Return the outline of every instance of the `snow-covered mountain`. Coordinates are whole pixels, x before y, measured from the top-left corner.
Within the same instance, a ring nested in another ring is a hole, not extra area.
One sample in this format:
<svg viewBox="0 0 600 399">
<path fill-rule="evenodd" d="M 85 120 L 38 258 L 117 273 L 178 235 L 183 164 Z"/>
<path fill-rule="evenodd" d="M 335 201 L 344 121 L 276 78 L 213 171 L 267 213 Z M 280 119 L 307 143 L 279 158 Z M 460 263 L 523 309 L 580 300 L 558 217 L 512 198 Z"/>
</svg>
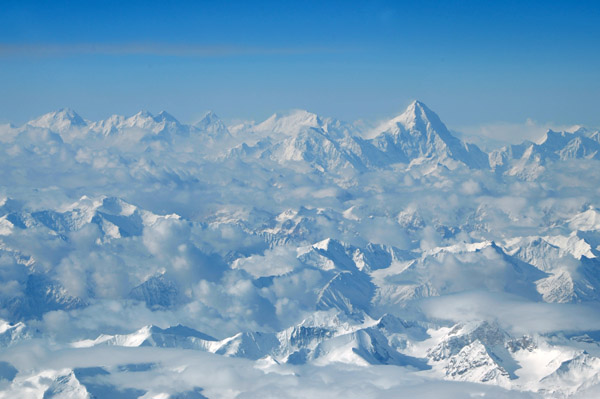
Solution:
<svg viewBox="0 0 600 399">
<path fill-rule="evenodd" d="M 523 177 L 536 178 L 543 170 L 545 165 L 549 162 L 564 161 L 574 159 L 600 159 L 600 151 L 599 132 L 581 127 L 572 132 L 556 132 L 549 129 L 539 144 L 526 141 L 521 144 L 504 147 L 490 153 L 490 165 L 494 168 L 510 175 L 518 175 Z"/>
<path fill-rule="evenodd" d="M 345 122 L 301 110 L 278 113 L 261 122 L 245 122 L 230 127 L 211 111 L 194 124 L 184 124 L 166 112 L 137 114 L 90 121 L 67 109 L 44 115 L 19 127 L 7 126 L 1 133 L 0 242 L 0 398 L 26 397 L 47 398 L 207 398 L 295 396 L 370 397 L 422 396 L 563 398 L 595 397 L 600 388 L 600 324 L 597 317 L 600 301 L 599 132 L 581 127 L 572 132 L 549 132 L 540 143 L 525 142 L 486 153 L 454 136 L 440 118 L 424 104 L 415 100 L 404 112 L 377 126 Z"/>
<path fill-rule="evenodd" d="M 451 134 L 439 117 L 424 104 L 419 101 L 414 101 L 402 114 L 384 123 L 375 130 L 382 132 L 373 139 L 373 144 L 392 162 L 398 162 L 407 163 L 419 158 L 432 158 L 443 164 L 451 160 L 459 161 L 473 168 L 482 168 L 488 165 L 487 156 L 476 145 L 464 143 Z"/>
<path fill-rule="evenodd" d="M 226 138 L 230 138 L 231 134 L 223 121 L 213 112 L 209 111 L 197 122 L 192 126 L 201 132 L 210 136 L 211 138 L 216 139 L 225 137 Z"/>
<path fill-rule="evenodd" d="M 57 133 L 64 133 L 72 129 L 88 127 L 88 122 L 86 121 L 78 114 L 74 110 L 67 108 L 63 108 L 63 109 L 53 112 L 48 113 L 28 122 L 27 125 L 41 128 L 45 128 Z"/>
</svg>

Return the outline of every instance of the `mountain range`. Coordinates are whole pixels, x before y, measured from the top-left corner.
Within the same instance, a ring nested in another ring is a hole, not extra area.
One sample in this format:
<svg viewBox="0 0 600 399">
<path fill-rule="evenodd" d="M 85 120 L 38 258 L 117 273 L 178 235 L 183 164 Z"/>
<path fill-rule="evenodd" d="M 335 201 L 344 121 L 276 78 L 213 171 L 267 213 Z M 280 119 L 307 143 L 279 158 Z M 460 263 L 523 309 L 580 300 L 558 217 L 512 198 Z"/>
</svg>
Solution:
<svg viewBox="0 0 600 399">
<path fill-rule="evenodd" d="M 261 122 L 245 122 L 229 126 L 211 111 L 194 124 L 184 124 L 165 111 L 155 115 L 142 111 L 130 117 L 116 116 L 91 122 L 69 109 L 48 113 L 19 127 L 3 126 L 0 133 L 0 398 L 138 398 L 323 397 L 394 397 L 411 391 L 415 396 L 567 398 L 595 397 L 600 391 L 600 203 L 599 132 L 582 126 L 571 132 L 548 131 L 539 144 L 527 141 L 487 152 L 456 137 L 433 111 L 417 100 L 398 116 L 369 128 L 300 110 L 278 113 Z"/>
</svg>

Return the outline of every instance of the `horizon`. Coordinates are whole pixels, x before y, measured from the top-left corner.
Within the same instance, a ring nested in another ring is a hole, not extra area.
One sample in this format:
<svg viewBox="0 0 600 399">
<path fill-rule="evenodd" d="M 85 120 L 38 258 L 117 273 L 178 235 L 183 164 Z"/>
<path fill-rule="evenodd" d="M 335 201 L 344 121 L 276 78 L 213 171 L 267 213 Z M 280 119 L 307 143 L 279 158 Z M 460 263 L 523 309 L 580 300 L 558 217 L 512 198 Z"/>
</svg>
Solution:
<svg viewBox="0 0 600 399">
<path fill-rule="evenodd" d="M 99 119 L 91 119 L 82 114 L 72 107 L 65 107 L 44 113 L 20 124 L 7 123 L 8 127 L 19 129 L 47 115 L 59 113 L 65 111 L 74 113 L 88 123 L 94 123 L 106 120 L 117 115 L 126 119 L 139 115 L 147 113 L 153 118 L 165 113 L 183 125 L 193 126 L 209 114 L 213 114 L 229 128 L 244 124 L 257 125 L 273 117 L 285 117 L 297 112 L 304 112 L 315 115 L 320 118 L 329 118 L 354 125 L 359 130 L 359 134 L 367 138 L 378 132 L 378 128 L 407 111 L 413 104 L 418 103 L 438 116 L 451 133 L 462 140 L 479 146 L 485 151 L 490 151 L 511 144 L 520 144 L 527 141 L 538 143 L 543 139 L 548 131 L 552 131 L 572 133 L 581 127 L 598 131 L 597 127 L 577 124 L 567 125 L 561 125 L 554 123 L 540 123 L 529 118 L 521 123 L 508 123 L 503 121 L 479 125 L 463 125 L 455 128 L 446 124 L 443 116 L 439 116 L 436 110 L 432 109 L 424 102 L 418 99 L 413 99 L 403 109 L 392 115 L 374 120 L 359 119 L 355 120 L 344 120 L 314 112 L 308 109 L 294 108 L 283 110 L 277 110 L 261 120 L 235 118 L 223 118 L 213 110 L 206 110 L 198 117 L 191 121 L 183 121 L 178 117 L 168 110 L 152 111 L 141 109 L 131 114 L 124 114 L 114 113 Z M 499 133 L 505 137 L 498 138 Z"/>
<path fill-rule="evenodd" d="M 9 2 L 1 17 L 0 84 L 4 94 L 0 103 L 0 122 L 20 124 L 53 110 L 68 107 L 95 121 L 115 114 L 131 115 L 143 108 L 155 113 L 164 109 L 186 121 L 198 120 L 202 112 L 211 109 L 224 119 L 264 120 L 275 111 L 301 109 L 347 121 L 363 120 L 376 121 L 398 114 L 411 99 L 423 99 L 449 126 L 474 128 L 491 124 L 523 124 L 529 119 L 540 124 L 600 126 L 596 106 L 600 101 L 600 72 L 596 69 L 600 56 L 594 49 L 600 44 L 599 6 L 593 2 L 544 2 L 489 4 L 450 1 L 442 5 L 426 2 L 421 4 L 388 2 L 329 4 L 310 2 L 288 7 L 273 2 L 213 4 L 116 2 L 73 4 L 62 1 L 45 4 L 34 2 Z"/>
</svg>

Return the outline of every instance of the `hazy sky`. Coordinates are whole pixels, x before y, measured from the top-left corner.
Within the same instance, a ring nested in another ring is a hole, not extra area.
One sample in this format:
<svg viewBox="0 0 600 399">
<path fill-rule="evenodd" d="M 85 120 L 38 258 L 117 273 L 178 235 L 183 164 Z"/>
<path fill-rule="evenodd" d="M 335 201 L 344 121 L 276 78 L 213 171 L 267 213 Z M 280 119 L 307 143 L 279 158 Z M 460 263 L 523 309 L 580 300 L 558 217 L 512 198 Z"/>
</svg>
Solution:
<svg viewBox="0 0 600 399">
<path fill-rule="evenodd" d="M 43 113 L 69 106 L 88 119 L 104 118 L 114 113 L 129 115 L 143 109 L 155 112 L 165 109 L 184 122 L 192 122 L 210 108 L 225 118 L 263 119 L 275 111 L 299 107 L 345 120 L 376 119 L 397 114 L 413 99 L 420 99 L 434 109 L 450 127 L 497 122 L 522 122 L 531 117 L 534 121 L 600 126 L 600 1 L 412 1 L 326 2 L 318 1 L 278 2 L 72 1 L 36 2 L 3 0 L 0 15 L 0 122 L 21 123 Z"/>
</svg>

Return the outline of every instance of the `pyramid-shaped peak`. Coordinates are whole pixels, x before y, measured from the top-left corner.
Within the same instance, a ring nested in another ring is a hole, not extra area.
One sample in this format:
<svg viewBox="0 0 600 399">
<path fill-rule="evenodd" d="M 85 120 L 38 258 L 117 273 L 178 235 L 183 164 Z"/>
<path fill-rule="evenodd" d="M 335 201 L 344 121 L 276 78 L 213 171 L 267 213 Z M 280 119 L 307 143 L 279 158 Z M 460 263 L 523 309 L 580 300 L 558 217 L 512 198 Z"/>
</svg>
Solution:
<svg viewBox="0 0 600 399">
<path fill-rule="evenodd" d="M 413 100 L 407 108 L 407 109 L 411 109 L 424 111 L 426 110 L 430 112 L 432 111 L 422 102 L 418 100 Z"/>
<path fill-rule="evenodd" d="M 417 131 L 422 132 L 433 131 L 443 135 L 450 135 L 448 130 L 436 113 L 429 108 L 421 101 L 415 100 L 409 104 L 403 113 L 379 125 L 372 133 L 372 137 L 386 132 L 395 134 L 404 131 Z"/>
<path fill-rule="evenodd" d="M 408 106 L 404 112 L 392 120 L 395 122 L 400 123 L 408 128 L 421 126 L 425 126 L 429 124 L 438 125 L 443 124 L 436 113 L 429 108 L 421 101 L 415 100 Z"/>
<path fill-rule="evenodd" d="M 418 158 L 427 158 L 436 160 L 439 164 L 447 166 L 449 158 L 461 162 L 470 167 L 476 168 L 487 167 L 489 163 L 488 156 L 476 146 L 471 144 L 466 144 L 452 134 L 440 119 L 437 114 L 420 101 L 413 101 L 402 114 L 390 120 L 385 122 L 375 129 L 371 136 L 377 146 L 387 152 L 397 162 L 409 162 Z"/>
</svg>

